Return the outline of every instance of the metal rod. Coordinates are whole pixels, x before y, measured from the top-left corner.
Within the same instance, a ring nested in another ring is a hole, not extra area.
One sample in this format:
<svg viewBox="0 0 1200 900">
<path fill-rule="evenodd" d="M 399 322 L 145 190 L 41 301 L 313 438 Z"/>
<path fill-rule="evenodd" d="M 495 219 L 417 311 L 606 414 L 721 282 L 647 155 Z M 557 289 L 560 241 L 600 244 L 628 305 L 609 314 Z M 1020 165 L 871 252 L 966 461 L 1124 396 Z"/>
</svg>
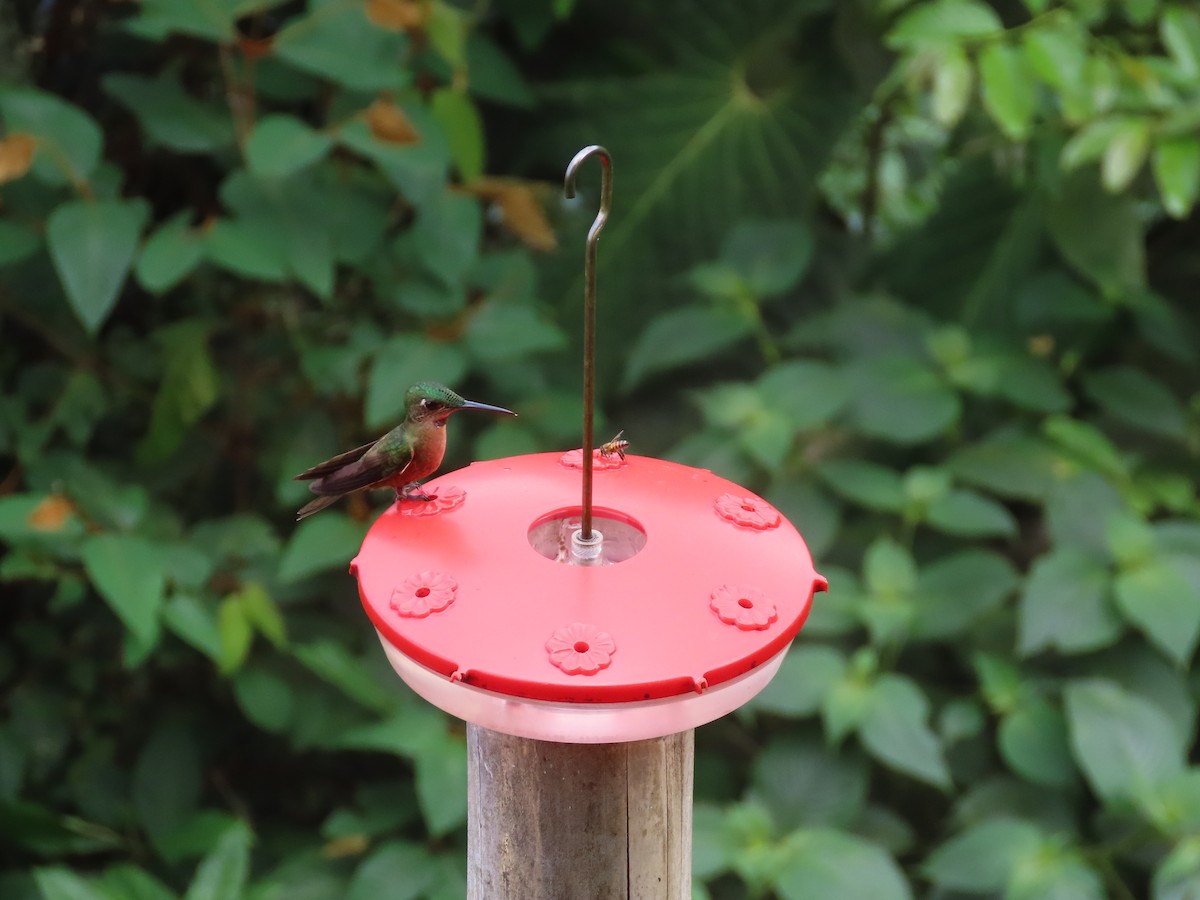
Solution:
<svg viewBox="0 0 1200 900">
<path fill-rule="evenodd" d="M 575 198 L 575 184 L 577 172 L 584 161 L 595 155 L 602 162 L 602 185 L 599 211 L 589 231 L 586 246 L 584 275 L 585 279 L 584 297 L 585 305 L 583 367 L 583 475 L 581 537 L 586 541 L 592 540 L 592 503 L 593 481 L 595 346 L 596 264 L 598 240 L 611 208 L 612 190 L 612 160 L 608 150 L 598 145 L 591 145 L 578 152 L 567 167 L 564 184 L 565 197 Z"/>
</svg>

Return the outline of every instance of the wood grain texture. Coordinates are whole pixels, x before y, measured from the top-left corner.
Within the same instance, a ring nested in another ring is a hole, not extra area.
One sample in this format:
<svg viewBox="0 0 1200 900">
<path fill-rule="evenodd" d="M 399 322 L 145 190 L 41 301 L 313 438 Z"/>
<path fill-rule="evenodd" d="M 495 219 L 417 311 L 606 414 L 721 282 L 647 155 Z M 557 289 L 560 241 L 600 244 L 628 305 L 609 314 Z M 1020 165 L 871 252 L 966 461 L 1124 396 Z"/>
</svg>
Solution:
<svg viewBox="0 0 1200 900">
<path fill-rule="evenodd" d="M 693 731 L 645 741 L 616 744 L 566 744 L 523 739 L 468 725 L 468 900 L 686 900 L 690 897 Z"/>
</svg>

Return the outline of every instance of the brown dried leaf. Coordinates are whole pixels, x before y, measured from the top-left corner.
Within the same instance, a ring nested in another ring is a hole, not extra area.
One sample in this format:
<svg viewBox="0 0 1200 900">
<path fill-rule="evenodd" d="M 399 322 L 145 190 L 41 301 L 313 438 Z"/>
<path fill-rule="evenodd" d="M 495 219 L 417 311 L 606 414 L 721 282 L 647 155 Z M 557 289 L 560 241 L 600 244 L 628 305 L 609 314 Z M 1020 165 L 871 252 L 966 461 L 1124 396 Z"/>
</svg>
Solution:
<svg viewBox="0 0 1200 900">
<path fill-rule="evenodd" d="M 0 184 L 22 177 L 29 170 L 37 144 L 36 138 L 26 133 L 14 133 L 0 140 Z"/>
<path fill-rule="evenodd" d="M 367 850 L 370 844 L 369 838 L 363 834 L 350 834 L 334 838 L 325 843 L 322 849 L 322 855 L 327 859 L 336 859 L 351 856 L 359 856 Z"/>
<path fill-rule="evenodd" d="M 378 27 L 389 30 L 400 31 L 417 31 L 423 28 L 430 15 L 429 5 L 418 0 L 367 0 L 366 9 L 367 18 Z"/>
<path fill-rule="evenodd" d="M 60 532 L 66 524 L 75 514 L 75 508 L 71 501 L 60 495 L 50 495 L 40 502 L 27 516 L 27 523 L 35 530 L 45 532 Z"/>
<path fill-rule="evenodd" d="M 407 145 L 419 143 L 422 137 L 402 109 L 389 99 L 381 97 L 374 101 L 366 111 L 366 118 L 373 135 L 380 140 L 396 144 Z"/>
<path fill-rule="evenodd" d="M 489 179 L 485 178 L 468 185 L 467 189 L 479 196 L 496 203 L 502 213 L 505 226 L 528 246 L 536 250 L 551 251 L 557 246 L 556 236 L 548 221 L 533 185 L 529 183 L 506 179 Z"/>
</svg>

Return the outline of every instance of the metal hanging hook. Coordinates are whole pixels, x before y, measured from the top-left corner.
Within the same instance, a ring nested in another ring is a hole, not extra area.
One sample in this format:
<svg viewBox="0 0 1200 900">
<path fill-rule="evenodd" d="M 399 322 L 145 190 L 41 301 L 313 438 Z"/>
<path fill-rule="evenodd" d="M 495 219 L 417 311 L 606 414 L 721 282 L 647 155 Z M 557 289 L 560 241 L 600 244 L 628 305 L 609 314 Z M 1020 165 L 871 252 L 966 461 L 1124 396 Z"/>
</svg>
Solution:
<svg viewBox="0 0 1200 900">
<path fill-rule="evenodd" d="M 585 284 L 584 294 L 585 306 L 583 366 L 583 483 L 581 537 L 584 542 L 592 542 L 592 491 L 593 481 L 595 345 L 596 265 L 598 239 L 610 212 L 612 196 L 612 157 L 603 146 L 591 145 L 579 151 L 567 166 L 564 182 L 564 193 L 569 200 L 576 196 L 576 176 L 582 163 L 595 155 L 602 164 L 602 180 L 600 206 L 587 238 L 584 270 Z"/>
</svg>

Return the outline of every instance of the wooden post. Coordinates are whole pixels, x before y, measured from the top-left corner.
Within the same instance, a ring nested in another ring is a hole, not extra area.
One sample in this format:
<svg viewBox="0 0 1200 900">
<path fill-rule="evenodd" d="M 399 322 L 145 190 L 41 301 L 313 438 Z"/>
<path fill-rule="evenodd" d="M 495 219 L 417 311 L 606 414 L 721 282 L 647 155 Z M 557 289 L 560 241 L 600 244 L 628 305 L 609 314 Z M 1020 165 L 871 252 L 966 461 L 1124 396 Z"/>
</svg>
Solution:
<svg viewBox="0 0 1200 900">
<path fill-rule="evenodd" d="M 513 737 L 468 723 L 468 900 L 691 900 L 693 730 L 645 741 L 603 744 L 568 744 Z"/>
</svg>

